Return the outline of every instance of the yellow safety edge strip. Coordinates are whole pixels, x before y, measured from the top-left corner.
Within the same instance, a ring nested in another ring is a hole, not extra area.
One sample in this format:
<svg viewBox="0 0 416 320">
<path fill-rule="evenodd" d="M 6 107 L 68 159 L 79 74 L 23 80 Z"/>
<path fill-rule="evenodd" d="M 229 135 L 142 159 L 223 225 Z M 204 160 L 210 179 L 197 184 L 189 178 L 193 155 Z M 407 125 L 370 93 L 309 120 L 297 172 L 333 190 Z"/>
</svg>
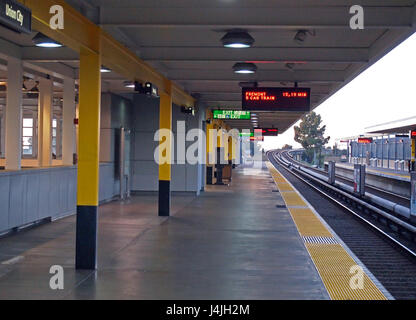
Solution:
<svg viewBox="0 0 416 320">
<path fill-rule="evenodd" d="M 334 300 L 387 300 L 384 295 L 373 282 L 368 275 L 364 273 L 363 278 L 363 285 L 360 289 L 360 284 L 354 282 L 357 270 L 357 262 L 352 258 L 341 244 L 326 244 L 304 243 L 330 296 Z M 316 215 L 306 202 L 302 198 L 286 179 L 270 162 L 266 162 L 267 166 L 295 223 L 299 233 L 303 237 L 333 237 L 333 235 Z"/>
</svg>

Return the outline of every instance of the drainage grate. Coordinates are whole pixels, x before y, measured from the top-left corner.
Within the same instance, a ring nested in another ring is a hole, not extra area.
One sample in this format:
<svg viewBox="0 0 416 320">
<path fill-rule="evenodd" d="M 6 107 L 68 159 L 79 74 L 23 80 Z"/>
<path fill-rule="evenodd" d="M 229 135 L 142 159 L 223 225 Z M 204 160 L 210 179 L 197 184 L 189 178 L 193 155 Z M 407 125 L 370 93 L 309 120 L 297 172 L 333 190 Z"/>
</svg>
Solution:
<svg viewBox="0 0 416 320">
<path fill-rule="evenodd" d="M 312 236 L 304 236 L 302 237 L 305 243 L 314 244 L 339 244 L 339 243 L 335 238 L 331 237 Z"/>
</svg>

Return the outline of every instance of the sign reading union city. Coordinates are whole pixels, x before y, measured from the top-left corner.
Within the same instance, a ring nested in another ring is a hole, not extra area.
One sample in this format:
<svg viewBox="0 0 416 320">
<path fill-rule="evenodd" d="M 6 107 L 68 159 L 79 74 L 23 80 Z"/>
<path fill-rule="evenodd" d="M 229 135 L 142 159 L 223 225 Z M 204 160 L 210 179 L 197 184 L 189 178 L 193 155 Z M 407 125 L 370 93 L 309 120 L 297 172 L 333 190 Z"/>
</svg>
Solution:
<svg viewBox="0 0 416 320">
<path fill-rule="evenodd" d="M 13 0 L 0 0 L 0 24 L 8 28 L 18 32 L 30 33 L 31 31 L 32 17 L 31 10 Z"/>
<path fill-rule="evenodd" d="M 242 105 L 243 110 L 260 111 L 285 111 L 306 112 L 310 111 L 310 88 L 262 88 L 243 88 L 242 93 Z"/>
<path fill-rule="evenodd" d="M 251 114 L 249 111 L 233 110 L 213 110 L 213 115 L 214 119 L 223 119 L 228 120 L 226 119 L 235 120 L 250 120 L 251 118 Z"/>
</svg>

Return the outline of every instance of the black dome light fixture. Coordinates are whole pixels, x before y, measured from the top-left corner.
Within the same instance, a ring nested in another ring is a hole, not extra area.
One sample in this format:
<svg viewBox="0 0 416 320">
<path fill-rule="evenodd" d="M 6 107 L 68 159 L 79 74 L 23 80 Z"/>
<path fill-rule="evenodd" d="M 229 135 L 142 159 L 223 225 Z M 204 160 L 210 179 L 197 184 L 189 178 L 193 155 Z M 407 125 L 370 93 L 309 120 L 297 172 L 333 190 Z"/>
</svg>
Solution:
<svg viewBox="0 0 416 320">
<path fill-rule="evenodd" d="M 257 66 L 253 63 L 247 63 L 243 62 L 241 63 L 236 63 L 233 67 L 234 72 L 240 74 L 252 74 L 256 73 L 257 69 Z"/>
<path fill-rule="evenodd" d="M 39 32 L 36 35 L 32 40 L 37 47 L 50 48 L 56 48 L 64 46 L 60 43 L 54 40 Z"/>
<path fill-rule="evenodd" d="M 233 30 L 228 32 L 227 32 L 223 38 L 221 40 L 223 44 L 224 47 L 229 48 L 240 49 L 245 48 L 249 48 L 253 45 L 255 41 L 253 37 L 247 32 L 243 30 Z"/>
</svg>

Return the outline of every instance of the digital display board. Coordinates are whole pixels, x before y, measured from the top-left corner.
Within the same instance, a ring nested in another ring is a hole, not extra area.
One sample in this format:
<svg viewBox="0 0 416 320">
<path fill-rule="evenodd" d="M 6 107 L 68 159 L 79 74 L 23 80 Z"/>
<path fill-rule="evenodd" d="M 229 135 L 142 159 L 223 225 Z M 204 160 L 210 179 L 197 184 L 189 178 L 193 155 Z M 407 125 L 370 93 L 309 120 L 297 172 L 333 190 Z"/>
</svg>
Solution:
<svg viewBox="0 0 416 320">
<path fill-rule="evenodd" d="M 264 137 L 262 136 L 252 136 L 251 138 L 250 136 L 250 141 L 264 141 Z"/>
<path fill-rule="evenodd" d="M 414 130 L 412 130 L 410 134 L 410 136 L 412 139 L 416 139 L 416 129 Z"/>
<path fill-rule="evenodd" d="M 214 119 L 218 119 L 225 120 L 229 119 L 232 120 L 250 120 L 251 118 L 251 112 L 247 111 L 235 110 L 213 110 L 213 115 Z"/>
<path fill-rule="evenodd" d="M 13 0 L 0 0 L 0 23 L 8 28 L 18 32 L 31 33 L 32 21 L 32 15 L 31 10 L 19 3 Z"/>
<path fill-rule="evenodd" d="M 369 144 L 373 142 L 373 138 L 358 138 L 358 143 Z"/>
<path fill-rule="evenodd" d="M 261 111 L 283 111 L 306 112 L 310 112 L 310 88 L 280 88 L 277 87 L 273 88 L 242 88 L 242 110 Z"/>
<path fill-rule="evenodd" d="M 276 128 L 263 128 L 259 129 L 255 129 L 254 132 L 255 135 L 270 136 L 278 136 L 278 129 Z"/>
</svg>

